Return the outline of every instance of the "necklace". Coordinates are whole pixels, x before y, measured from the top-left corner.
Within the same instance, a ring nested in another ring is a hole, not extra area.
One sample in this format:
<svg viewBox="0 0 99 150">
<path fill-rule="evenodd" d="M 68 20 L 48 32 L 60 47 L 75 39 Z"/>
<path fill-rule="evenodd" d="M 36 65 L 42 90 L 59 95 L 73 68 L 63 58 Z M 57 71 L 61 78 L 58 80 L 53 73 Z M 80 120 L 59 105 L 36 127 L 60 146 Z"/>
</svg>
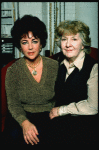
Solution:
<svg viewBox="0 0 99 150">
<path fill-rule="evenodd" d="M 41 59 L 41 55 L 40 58 L 40 59 L 36 66 L 32 67 L 28 62 L 26 62 L 28 66 L 32 68 L 33 69 L 32 73 L 34 76 L 37 75 L 36 67 L 40 64 Z"/>
</svg>

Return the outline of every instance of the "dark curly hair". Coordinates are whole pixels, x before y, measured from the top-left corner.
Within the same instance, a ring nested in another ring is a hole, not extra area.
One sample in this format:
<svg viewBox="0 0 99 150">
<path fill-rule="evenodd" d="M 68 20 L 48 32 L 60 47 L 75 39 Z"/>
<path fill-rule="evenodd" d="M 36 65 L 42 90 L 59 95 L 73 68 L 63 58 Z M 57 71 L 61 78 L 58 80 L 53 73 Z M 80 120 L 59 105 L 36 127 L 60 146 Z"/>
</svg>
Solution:
<svg viewBox="0 0 99 150">
<path fill-rule="evenodd" d="M 20 20 L 20 18 L 15 21 L 14 25 L 11 30 L 11 36 L 12 36 L 15 47 L 17 47 L 20 51 L 20 41 L 23 36 L 24 35 L 28 35 L 29 30 L 30 31 L 32 32 L 34 37 L 36 38 L 40 38 L 40 42 L 42 46 L 42 48 L 44 48 L 46 44 L 47 36 L 47 32 L 45 24 L 41 21 L 40 20 L 40 19 L 31 15 L 27 15 L 23 16 Z"/>
</svg>

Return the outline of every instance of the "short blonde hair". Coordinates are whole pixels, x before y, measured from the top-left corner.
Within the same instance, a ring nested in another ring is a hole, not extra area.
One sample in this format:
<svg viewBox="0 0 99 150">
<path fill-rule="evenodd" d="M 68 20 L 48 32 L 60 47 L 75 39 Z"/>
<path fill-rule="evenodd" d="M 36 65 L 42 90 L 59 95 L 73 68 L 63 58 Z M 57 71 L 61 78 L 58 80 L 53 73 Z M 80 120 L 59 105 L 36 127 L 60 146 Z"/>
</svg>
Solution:
<svg viewBox="0 0 99 150">
<path fill-rule="evenodd" d="M 65 34 L 68 35 L 74 35 L 78 33 L 79 33 L 80 37 L 82 41 L 82 43 L 84 47 L 84 50 L 88 55 L 91 51 L 90 47 L 91 45 L 91 38 L 89 37 L 90 33 L 89 27 L 84 23 L 80 21 L 72 21 L 69 20 L 61 22 L 57 28 L 56 27 L 55 34 L 55 40 L 58 46 L 61 47 L 61 44 L 60 44 L 62 36 Z"/>
</svg>

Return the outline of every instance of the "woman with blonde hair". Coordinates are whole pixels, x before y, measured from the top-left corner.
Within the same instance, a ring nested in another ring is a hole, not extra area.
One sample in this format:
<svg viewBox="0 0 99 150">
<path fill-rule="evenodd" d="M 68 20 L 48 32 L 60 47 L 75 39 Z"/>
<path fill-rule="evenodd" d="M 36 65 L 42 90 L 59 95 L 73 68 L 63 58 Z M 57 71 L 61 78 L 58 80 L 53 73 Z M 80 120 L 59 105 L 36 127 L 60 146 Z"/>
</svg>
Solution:
<svg viewBox="0 0 99 150">
<path fill-rule="evenodd" d="M 63 60 L 60 63 L 60 64 L 56 85 L 56 107 L 53 108 L 50 113 L 50 118 L 53 120 L 55 127 L 53 126 L 55 134 L 56 137 L 52 138 L 55 139 L 60 143 L 65 143 L 69 144 L 74 143 L 74 144 L 81 143 L 94 143 L 96 139 L 95 131 L 96 127 L 95 123 L 97 123 L 95 119 L 97 115 L 98 111 L 98 65 L 96 61 L 88 55 L 90 53 L 91 39 L 89 36 L 90 35 L 90 31 L 88 26 L 84 23 L 80 21 L 65 21 L 60 23 L 58 27 L 56 29 L 56 41 L 59 47 L 61 48 L 63 56 Z"/>
</svg>

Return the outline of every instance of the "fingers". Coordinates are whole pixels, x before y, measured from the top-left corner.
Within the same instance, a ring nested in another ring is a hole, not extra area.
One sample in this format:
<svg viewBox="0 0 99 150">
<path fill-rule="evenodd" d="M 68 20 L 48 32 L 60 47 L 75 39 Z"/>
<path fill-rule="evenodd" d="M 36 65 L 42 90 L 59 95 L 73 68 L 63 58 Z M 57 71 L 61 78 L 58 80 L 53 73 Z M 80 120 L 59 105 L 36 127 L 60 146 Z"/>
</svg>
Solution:
<svg viewBox="0 0 99 150">
<path fill-rule="evenodd" d="M 31 143 L 32 145 L 37 144 L 38 144 L 39 140 L 37 136 L 39 134 L 38 131 L 34 125 L 33 128 L 30 130 L 26 132 L 25 133 L 23 129 L 23 131 L 24 139 L 27 144 Z"/>
<path fill-rule="evenodd" d="M 53 113 L 50 112 L 49 116 L 51 120 L 52 119 L 54 118 L 54 117 Z"/>
<path fill-rule="evenodd" d="M 38 144 L 39 140 L 37 136 L 34 132 L 29 133 L 31 134 L 26 134 L 24 135 L 24 139 L 27 144 L 31 143 L 32 145 L 37 144 Z"/>
<path fill-rule="evenodd" d="M 28 142 L 27 137 L 28 136 L 24 135 L 24 139 L 27 144 L 29 144 L 29 140 Z"/>
<path fill-rule="evenodd" d="M 28 145 L 30 142 L 31 145 L 38 144 L 39 140 L 36 135 L 35 137 L 32 135 L 28 135 L 28 134 L 24 136 L 25 141 Z"/>
<path fill-rule="evenodd" d="M 54 112 L 53 110 L 55 109 L 52 109 L 49 114 L 50 119 L 53 119 L 55 117 Z"/>
<path fill-rule="evenodd" d="M 37 128 L 34 126 L 34 130 L 35 134 L 39 135 Z"/>
<path fill-rule="evenodd" d="M 33 132 L 31 137 L 34 143 L 36 144 L 40 141 L 39 140 L 36 133 L 34 132 Z"/>
<path fill-rule="evenodd" d="M 34 144 L 34 143 L 31 138 L 30 135 L 25 135 L 24 137 L 25 141 L 28 145 L 30 142 L 33 146 Z"/>
<path fill-rule="evenodd" d="M 58 109 L 59 111 L 59 107 L 55 107 L 54 109 L 53 107 L 49 114 L 50 119 L 52 119 L 59 116 Z"/>
</svg>

